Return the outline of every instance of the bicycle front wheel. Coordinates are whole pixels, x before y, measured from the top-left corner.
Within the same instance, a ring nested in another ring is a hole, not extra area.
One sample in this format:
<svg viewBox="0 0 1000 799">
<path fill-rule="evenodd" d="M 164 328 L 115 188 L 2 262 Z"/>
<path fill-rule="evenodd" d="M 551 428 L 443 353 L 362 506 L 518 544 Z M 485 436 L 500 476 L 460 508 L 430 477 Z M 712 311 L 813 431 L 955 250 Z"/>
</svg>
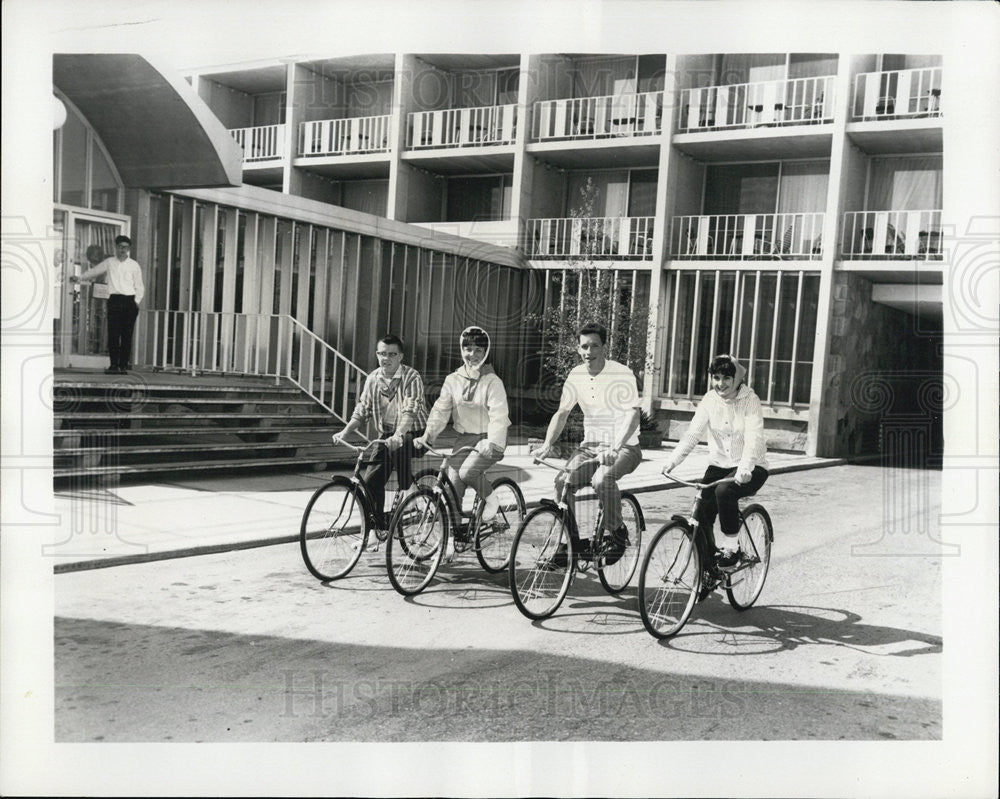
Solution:
<svg viewBox="0 0 1000 799">
<path fill-rule="evenodd" d="M 567 594 L 573 573 L 573 548 L 565 518 L 561 512 L 553 508 L 543 506 L 528 514 L 515 535 L 511 550 L 508 570 L 510 588 L 516 606 L 527 617 L 534 620 L 547 618 L 555 612 Z"/>
<path fill-rule="evenodd" d="M 744 610 L 752 606 L 759 596 L 765 582 L 769 566 L 773 529 L 769 516 L 762 506 L 755 504 L 747 507 L 742 515 L 743 519 L 739 533 L 739 544 L 742 560 L 740 568 L 730 576 L 730 587 L 725 589 L 731 605 L 738 610 Z"/>
<path fill-rule="evenodd" d="M 304 562 L 310 572 L 321 581 L 333 580 L 346 576 L 358 562 L 366 544 L 369 528 L 369 516 L 363 495 L 360 489 L 347 478 L 338 475 L 315 492 L 306 507 L 300 526 L 300 546 Z"/>
<path fill-rule="evenodd" d="M 674 635 L 684 626 L 694 607 L 700 586 L 701 574 L 700 556 L 692 536 L 687 526 L 678 522 L 669 522 L 661 528 L 653 538 L 640 569 L 638 589 L 639 610 L 645 628 L 655 637 L 663 639 Z"/>
<path fill-rule="evenodd" d="M 493 495 L 498 499 L 499 507 L 496 517 L 489 522 L 477 521 L 474 545 L 477 557 L 484 570 L 491 573 L 498 573 L 507 568 L 514 536 L 525 516 L 526 508 L 522 493 L 517 485 L 508 478 L 501 478 L 493 482 Z"/>
<path fill-rule="evenodd" d="M 392 518 L 386 551 L 387 571 L 393 587 L 400 593 L 407 596 L 419 593 L 428 585 L 435 575 L 443 554 L 448 533 L 448 517 L 446 508 L 437 494 L 425 488 L 421 488 L 404 499 Z"/>
<path fill-rule="evenodd" d="M 633 576 L 639 561 L 644 523 L 641 509 L 638 502 L 633 495 L 623 492 L 621 496 L 621 518 L 628 535 L 628 542 L 623 556 L 612 564 L 608 564 L 602 559 L 598 561 L 598 576 L 603 587 L 611 594 L 618 594 L 626 588 Z M 605 530 L 602 534 L 602 538 L 607 538 L 611 535 Z"/>
</svg>

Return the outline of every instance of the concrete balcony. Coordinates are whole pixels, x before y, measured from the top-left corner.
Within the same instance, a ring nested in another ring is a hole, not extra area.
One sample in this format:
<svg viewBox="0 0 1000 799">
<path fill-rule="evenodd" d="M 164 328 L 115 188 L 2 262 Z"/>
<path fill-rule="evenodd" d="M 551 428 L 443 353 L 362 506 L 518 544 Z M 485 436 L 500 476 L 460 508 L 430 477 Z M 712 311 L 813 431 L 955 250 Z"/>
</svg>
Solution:
<svg viewBox="0 0 1000 799">
<path fill-rule="evenodd" d="M 285 155 L 286 141 L 286 126 L 282 124 L 230 129 L 230 133 L 244 151 L 243 158 L 244 166 L 260 165 L 265 166 L 274 166 L 273 162 L 280 160 Z"/>
<path fill-rule="evenodd" d="M 845 213 L 842 231 L 841 254 L 842 260 L 863 261 L 879 260 L 883 261 L 906 260 L 940 261 L 942 257 L 942 226 L 940 210 L 910 210 L 906 211 L 862 211 Z"/>
<path fill-rule="evenodd" d="M 855 76 L 852 121 L 863 122 L 930 117 L 939 117 L 941 113 L 941 89 L 942 67 L 925 68 L 866 73 Z"/>
<path fill-rule="evenodd" d="M 311 121 L 301 123 L 299 130 L 298 154 L 302 157 L 346 156 L 367 154 L 388 153 L 390 149 L 390 139 L 389 135 L 390 115 L 384 115 Z"/>
<path fill-rule="evenodd" d="M 407 147 L 413 150 L 441 148 L 465 148 L 492 147 L 513 144 L 516 136 L 517 108 L 515 104 L 504 105 L 448 109 L 416 112 L 408 114 Z"/>
<path fill-rule="evenodd" d="M 533 116 L 532 141 L 545 142 L 556 140 L 583 140 L 614 136 L 625 137 L 659 135 L 662 131 L 663 91 L 543 101 L 534 103 Z"/>
<path fill-rule="evenodd" d="M 819 124 L 832 122 L 834 111 L 834 85 L 836 76 L 826 76 L 714 86 L 683 90 L 680 94 L 677 133 L 686 133 L 794 125 Z"/>
<path fill-rule="evenodd" d="M 642 260 L 653 260 L 652 248 L 654 217 L 560 218 L 529 219 L 526 223 L 527 244 L 526 253 L 528 258 L 577 261 Z"/>
<path fill-rule="evenodd" d="M 724 260 L 799 259 L 816 260 L 822 256 L 822 241 L 823 213 L 784 213 L 779 214 L 702 215 L 690 216 L 677 216 L 673 218 L 670 253 L 672 258 L 683 260 L 706 259 Z"/>
</svg>

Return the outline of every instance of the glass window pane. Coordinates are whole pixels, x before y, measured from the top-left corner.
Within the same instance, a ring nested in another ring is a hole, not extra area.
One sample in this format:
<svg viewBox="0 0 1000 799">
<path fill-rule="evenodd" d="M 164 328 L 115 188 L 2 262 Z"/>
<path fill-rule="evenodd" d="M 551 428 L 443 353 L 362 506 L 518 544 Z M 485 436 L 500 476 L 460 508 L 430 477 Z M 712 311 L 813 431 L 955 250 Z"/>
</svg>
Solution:
<svg viewBox="0 0 1000 799">
<path fill-rule="evenodd" d="M 62 182 L 59 201 L 68 205 L 86 207 L 85 187 L 87 162 L 87 132 L 83 123 L 71 109 L 68 109 L 67 118 L 62 128 Z"/>
<path fill-rule="evenodd" d="M 701 273 L 701 289 L 699 299 L 699 312 L 697 326 L 697 335 L 695 351 L 693 395 L 703 395 L 708 387 L 707 367 L 712 356 L 710 351 L 711 341 L 711 333 L 714 322 L 712 315 L 716 277 L 714 272 Z"/>
<path fill-rule="evenodd" d="M 750 383 L 762 400 L 769 401 L 770 363 L 772 333 L 774 329 L 777 279 L 776 273 L 763 273 L 761 276 L 759 296 L 755 312 L 757 319 L 757 337 Z"/>
<path fill-rule="evenodd" d="M 201 311 L 202 272 L 203 268 L 202 260 L 203 248 L 203 239 L 202 232 L 204 207 L 200 204 L 195 205 L 193 261 L 191 295 L 191 310 Z"/>
<path fill-rule="evenodd" d="M 243 307 L 243 286 L 245 271 L 245 242 L 247 218 L 246 213 L 239 213 L 237 225 L 237 255 L 234 306 L 235 313 L 242 313 Z"/>
<path fill-rule="evenodd" d="M 734 316 L 736 311 L 734 291 L 736 286 L 737 276 L 736 272 L 723 272 L 720 277 L 720 289 L 718 309 L 716 324 L 716 342 L 715 351 L 712 355 L 731 352 L 733 348 L 732 335 Z"/>
<path fill-rule="evenodd" d="M 119 188 L 111 167 L 97 143 L 92 140 L 91 208 L 116 213 L 119 209 Z"/>
<path fill-rule="evenodd" d="M 693 313 L 695 272 L 682 272 L 675 275 L 675 289 L 678 294 L 676 306 L 677 318 L 673 328 L 675 332 L 675 340 L 673 344 L 674 358 L 670 370 L 670 378 L 672 382 L 674 394 L 688 394 L 688 368 L 690 361 L 689 351 L 691 338 L 691 328 Z"/>
<path fill-rule="evenodd" d="M 749 367 L 751 356 L 751 346 L 754 321 L 754 304 L 758 273 L 743 273 L 740 303 L 740 318 L 739 327 L 738 358 L 744 366 Z"/>
<path fill-rule="evenodd" d="M 221 312 L 223 303 L 226 233 L 226 209 L 219 208 L 218 213 L 214 270 L 214 287 L 213 308 L 214 312 Z"/>
</svg>

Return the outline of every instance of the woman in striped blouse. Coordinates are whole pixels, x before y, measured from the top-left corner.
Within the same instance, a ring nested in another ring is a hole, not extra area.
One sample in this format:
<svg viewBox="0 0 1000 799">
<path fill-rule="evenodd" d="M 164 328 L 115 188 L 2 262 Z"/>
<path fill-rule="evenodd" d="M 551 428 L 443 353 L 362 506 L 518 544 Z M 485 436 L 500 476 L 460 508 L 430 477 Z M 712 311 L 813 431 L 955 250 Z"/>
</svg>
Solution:
<svg viewBox="0 0 1000 799">
<path fill-rule="evenodd" d="M 688 428 L 663 471 L 666 475 L 682 462 L 708 429 L 709 465 L 702 479 L 703 484 L 734 476 L 735 482 L 726 482 L 714 488 L 703 491 L 698 520 L 710 550 L 703 555 L 715 556 L 717 565 L 725 567 L 738 563 L 739 499 L 754 493 L 764 484 L 768 476 L 761 404 L 755 392 L 743 382 L 746 371 L 731 355 L 719 355 L 714 358 L 709 366 L 710 388 L 703 397 Z M 716 552 L 713 526 L 717 514 L 724 538 L 721 549 Z"/>
<path fill-rule="evenodd" d="M 331 438 L 338 443 L 371 419 L 378 438 L 386 439 L 386 445 L 379 449 L 376 461 L 367 468 L 363 476 L 375 500 L 376 523 L 381 529 L 386 529 L 388 520 L 384 519 L 385 483 L 395 468 L 400 491 L 408 489 L 412 482 L 411 460 L 414 456 L 413 438 L 423 433 L 427 418 L 427 413 L 422 378 L 416 370 L 402 363 L 403 342 L 397 335 L 387 335 L 378 342 L 375 353 L 380 366 L 369 374 L 351 418 L 343 430 Z"/>
</svg>

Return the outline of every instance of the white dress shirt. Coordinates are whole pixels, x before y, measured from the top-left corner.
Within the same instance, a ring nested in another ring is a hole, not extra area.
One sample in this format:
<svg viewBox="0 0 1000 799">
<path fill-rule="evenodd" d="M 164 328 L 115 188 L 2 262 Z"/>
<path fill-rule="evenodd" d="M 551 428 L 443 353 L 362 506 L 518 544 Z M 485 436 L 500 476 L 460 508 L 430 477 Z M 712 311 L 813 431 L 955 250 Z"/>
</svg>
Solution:
<svg viewBox="0 0 1000 799">
<path fill-rule="evenodd" d="M 587 364 L 581 364 L 571 370 L 563 386 L 559 407 L 559 411 L 569 411 L 578 403 L 584 415 L 584 442 L 615 446 L 627 428 L 632 416 L 633 410 L 641 406 L 635 375 L 628 366 L 612 360 L 606 360 L 604 367 L 597 375 L 590 375 Z M 636 429 L 623 445 L 638 445 L 639 439 Z"/>
<path fill-rule="evenodd" d="M 80 279 L 88 279 L 106 274 L 109 293 L 133 296 L 137 305 L 141 303 L 144 293 L 144 285 L 140 265 L 130 257 L 120 261 L 116 256 L 111 256 L 80 275 Z"/>
</svg>

